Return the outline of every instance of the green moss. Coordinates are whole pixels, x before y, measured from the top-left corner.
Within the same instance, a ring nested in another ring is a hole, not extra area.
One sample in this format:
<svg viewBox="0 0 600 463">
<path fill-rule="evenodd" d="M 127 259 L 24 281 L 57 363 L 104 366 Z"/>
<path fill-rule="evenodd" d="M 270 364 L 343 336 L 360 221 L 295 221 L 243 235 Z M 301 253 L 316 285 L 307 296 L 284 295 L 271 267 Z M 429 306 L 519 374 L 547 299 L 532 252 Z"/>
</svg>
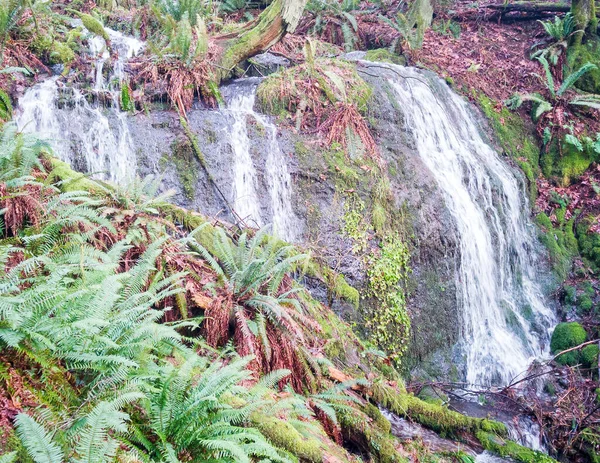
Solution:
<svg viewBox="0 0 600 463">
<path fill-rule="evenodd" d="M 587 259 L 593 270 L 598 271 L 600 268 L 600 234 L 589 231 L 590 226 L 595 222 L 595 218 L 592 215 L 591 217 L 587 217 L 579 221 L 576 228 L 576 234 L 581 255 Z"/>
<path fill-rule="evenodd" d="M 589 153 L 579 151 L 572 145 L 563 143 L 562 154 L 555 164 L 553 173 L 563 186 L 568 186 L 581 176 L 588 168 L 592 162 L 592 159 Z"/>
<path fill-rule="evenodd" d="M 378 62 L 385 62 L 400 65 L 406 65 L 406 58 L 393 53 L 387 48 L 381 48 L 379 49 L 368 50 L 365 55 L 365 59 L 369 61 Z"/>
<path fill-rule="evenodd" d="M 39 56 L 46 60 L 51 64 L 69 64 L 73 62 L 76 56 L 74 50 L 67 44 L 55 39 L 51 32 L 44 34 L 37 34 L 32 42 L 30 46 L 31 50 Z"/>
<path fill-rule="evenodd" d="M 168 159 L 173 163 L 177 172 L 185 196 L 189 199 L 194 199 L 199 173 L 197 168 L 197 164 L 194 164 L 195 154 L 192 145 L 188 139 L 183 140 L 175 140 L 171 146 L 171 155 Z"/>
<path fill-rule="evenodd" d="M 89 32 L 93 34 L 102 37 L 109 45 L 110 41 L 110 37 L 100 22 L 94 17 L 89 14 L 76 11 L 71 9 L 66 10 L 78 16 L 81 20 L 84 26 Z"/>
<path fill-rule="evenodd" d="M 550 347 L 553 354 L 556 354 L 560 352 L 579 345 L 583 343 L 587 340 L 587 334 L 583 327 L 578 322 L 572 322 L 568 323 L 561 323 L 556 326 L 552 335 Z M 579 363 L 580 359 L 580 351 L 572 351 L 561 356 L 556 360 L 560 363 L 566 365 L 575 365 Z"/>
<path fill-rule="evenodd" d="M 473 433 L 480 431 L 491 432 L 503 436 L 507 435 L 507 430 L 504 424 L 496 421 L 466 416 L 440 405 L 428 403 L 412 395 L 396 391 L 392 388 L 383 384 L 373 385 L 373 397 L 376 402 L 389 409 L 399 416 L 409 418 L 432 430 L 437 431 L 441 436 L 458 437 L 462 431 Z"/>
<path fill-rule="evenodd" d="M 99 192 L 104 190 L 108 187 L 102 185 L 90 179 L 85 175 L 75 171 L 66 163 L 54 158 L 49 158 L 53 170 L 47 175 L 46 183 L 51 184 L 51 183 L 60 182 L 60 189 L 65 192 L 70 191 L 78 191 Z"/>
<path fill-rule="evenodd" d="M 575 71 L 583 65 L 587 63 L 592 63 L 596 64 L 600 62 L 600 37 L 589 37 L 582 44 L 569 47 L 568 54 L 568 63 L 571 71 Z M 600 68 L 587 73 L 577 81 L 576 86 L 581 90 L 592 93 L 600 94 Z"/>
<path fill-rule="evenodd" d="M 378 407 L 368 402 L 363 409 L 364 413 L 371 418 L 374 422 L 383 432 L 387 433 L 391 433 L 391 424 L 389 420 L 382 414 Z"/>
<path fill-rule="evenodd" d="M 371 423 L 366 415 L 357 411 L 341 410 L 338 415 L 345 441 L 351 442 L 356 446 L 373 457 L 373 461 L 381 463 L 398 463 L 409 462 L 397 451 L 398 443 L 395 438 L 375 424 Z"/>
<path fill-rule="evenodd" d="M 489 121 L 501 147 L 506 154 L 516 160 L 528 179 L 530 191 L 530 198 L 535 200 L 536 192 L 535 180 L 539 174 L 539 170 L 540 150 L 535 138 L 533 127 L 528 126 L 525 120 L 517 113 L 512 112 L 502 104 L 492 100 L 484 94 L 479 94 L 477 98 L 479 105 Z"/>
<path fill-rule="evenodd" d="M 252 422 L 271 443 L 289 452 L 303 460 L 315 463 L 319 463 L 323 461 L 323 452 L 319 440 L 304 437 L 288 422 L 280 419 L 254 414 L 251 418 Z"/>
<path fill-rule="evenodd" d="M 581 351 L 581 362 L 585 368 L 598 368 L 598 357 L 600 350 L 598 344 L 592 344 L 584 347 Z"/>
<path fill-rule="evenodd" d="M 566 222 L 559 223 L 555 228 L 549 217 L 544 212 L 537 215 L 535 220 L 541 231 L 540 239 L 548 250 L 552 262 L 553 268 L 560 280 L 565 279 L 571 267 L 573 257 L 578 254 L 577 240 L 574 234 L 574 218 Z"/>
<path fill-rule="evenodd" d="M 568 285 L 563 286 L 564 296 L 564 302 L 571 305 L 575 304 L 577 299 L 576 294 L 576 288 L 572 286 Z"/>
<path fill-rule="evenodd" d="M 496 453 L 502 457 L 506 457 L 511 458 L 519 462 L 528 463 L 558 463 L 557 461 L 545 454 L 522 446 L 514 442 L 500 437 L 492 433 L 482 430 L 476 433 L 476 436 L 484 448 L 489 451 Z"/>
</svg>

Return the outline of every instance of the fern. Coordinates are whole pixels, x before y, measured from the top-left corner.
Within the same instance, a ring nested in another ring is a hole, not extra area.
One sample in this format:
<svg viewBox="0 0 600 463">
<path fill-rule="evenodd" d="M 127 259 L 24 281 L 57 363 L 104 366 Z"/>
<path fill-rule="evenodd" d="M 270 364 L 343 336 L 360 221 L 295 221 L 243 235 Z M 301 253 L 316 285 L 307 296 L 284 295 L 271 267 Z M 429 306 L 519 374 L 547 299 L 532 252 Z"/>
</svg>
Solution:
<svg viewBox="0 0 600 463">
<path fill-rule="evenodd" d="M 554 21 L 539 21 L 548 35 L 557 42 L 561 42 L 566 40 L 573 32 L 575 27 L 575 21 L 574 17 L 571 12 L 568 12 L 563 19 L 557 16 L 554 17 Z"/>
<path fill-rule="evenodd" d="M 26 414 L 22 413 L 15 418 L 17 436 L 21 439 L 25 448 L 35 463 L 62 463 L 63 459 L 63 454 L 60 448 L 52 439 L 51 434 L 32 418 Z"/>
<path fill-rule="evenodd" d="M 411 49 L 417 49 L 422 47 L 425 32 L 431 24 L 433 17 L 433 9 L 429 0 L 415 0 L 410 6 L 406 14 L 399 12 L 394 21 L 380 15 L 381 19 L 396 30 Z"/>
</svg>

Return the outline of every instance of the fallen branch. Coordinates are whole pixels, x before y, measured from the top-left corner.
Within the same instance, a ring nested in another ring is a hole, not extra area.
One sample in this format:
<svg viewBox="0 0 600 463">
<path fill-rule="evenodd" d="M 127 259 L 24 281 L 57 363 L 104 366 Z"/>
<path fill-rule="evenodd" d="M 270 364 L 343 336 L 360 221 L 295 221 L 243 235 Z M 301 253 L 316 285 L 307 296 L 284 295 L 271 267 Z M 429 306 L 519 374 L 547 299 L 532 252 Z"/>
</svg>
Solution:
<svg viewBox="0 0 600 463">
<path fill-rule="evenodd" d="M 588 345 L 596 343 L 600 343 L 600 339 L 596 339 L 596 340 L 589 341 L 581 344 L 577 346 L 570 348 L 558 353 L 552 359 L 552 361 L 556 360 L 558 357 L 566 353 L 581 349 L 582 348 Z"/>
</svg>

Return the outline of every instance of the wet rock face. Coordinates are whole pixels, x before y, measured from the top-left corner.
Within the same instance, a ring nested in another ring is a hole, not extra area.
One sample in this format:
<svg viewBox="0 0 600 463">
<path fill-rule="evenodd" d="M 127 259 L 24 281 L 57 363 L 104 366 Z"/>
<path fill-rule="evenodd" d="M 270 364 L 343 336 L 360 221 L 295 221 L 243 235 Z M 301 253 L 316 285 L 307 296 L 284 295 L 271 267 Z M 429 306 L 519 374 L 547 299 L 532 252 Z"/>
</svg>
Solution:
<svg viewBox="0 0 600 463">
<path fill-rule="evenodd" d="M 369 116 L 377 143 L 387 164 L 393 196 L 392 207 L 404 211 L 414 246 L 413 251 L 409 306 L 412 318 L 413 340 L 407 363 L 411 368 L 417 365 L 435 375 L 452 376 L 449 365 L 452 347 L 458 339 L 459 318 L 454 278 L 457 261 L 457 243 L 452 220 L 444 205 L 444 199 L 431 175 L 414 151 L 409 135 L 404 130 L 402 111 L 395 103 L 385 81 L 365 76 L 375 88 Z M 188 113 L 189 125 L 196 135 L 213 182 L 196 158 L 175 114 L 168 111 L 155 111 L 130 117 L 130 128 L 138 160 L 138 175 L 161 174 L 163 190 L 175 190 L 174 201 L 183 206 L 229 221 L 236 221 L 229 209 L 234 200 L 234 152 L 230 140 L 232 117 L 228 112 L 197 107 Z M 292 206 L 297 216 L 297 228 L 302 231 L 299 240 L 317 248 L 333 268 L 343 273 L 351 284 L 359 288 L 365 286 L 366 270 L 360 258 L 353 254 L 351 240 L 343 235 L 344 204 L 348 196 L 337 182 L 322 148 L 314 143 L 314 136 L 301 136 L 280 128 L 277 138 L 292 179 Z M 269 175 L 265 166 L 269 140 L 261 124 L 248 115 L 247 122 L 251 156 L 257 175 L 257 193 L 263 218 L 270 218 Z M 333 308 L 344 318 L 361 323 L 360 314 L 349 304 L 329 298 L 326 290 L 315 281 L 308 281 L 315 295 L 327 303 L 333 301 Z M 365 185 L 360 193 L 368 200 L 370 192 Z M 431 358 L 435 371 L 425 367 Z"/>
</svg>

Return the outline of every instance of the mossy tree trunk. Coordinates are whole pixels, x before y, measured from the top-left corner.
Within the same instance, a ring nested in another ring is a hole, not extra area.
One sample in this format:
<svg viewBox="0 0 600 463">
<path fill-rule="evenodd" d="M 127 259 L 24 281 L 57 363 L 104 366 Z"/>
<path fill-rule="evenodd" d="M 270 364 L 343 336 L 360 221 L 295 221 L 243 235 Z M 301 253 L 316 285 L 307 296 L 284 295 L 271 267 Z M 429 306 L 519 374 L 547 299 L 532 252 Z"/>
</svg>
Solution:
<svg viewBox="0 0 600 463">
<path fill-rule="evenodd" d="M 595 0 L 572 0 L 571 11 L 575 19 L 576 27 L 575 25 L 576 32 L 573 36 L 571 46 L 580 46 L 585 36 L 591 36 L 595 37 L 597 34 L 598 20 L 596 16 L 596 9 Z"/>
<path fill-rule="evenodd" d="M 273 0 L 269 6 L 253 21 L 237 34 L 216 37 L 216 42 L 223 50 L 219 62 L 218 81 L 228 78 L 238 64 L 251 57 L 268 49 L 282 39 L 286 33 L 294 31 L 298 24 L 308 0 Z"/>
</svg>

